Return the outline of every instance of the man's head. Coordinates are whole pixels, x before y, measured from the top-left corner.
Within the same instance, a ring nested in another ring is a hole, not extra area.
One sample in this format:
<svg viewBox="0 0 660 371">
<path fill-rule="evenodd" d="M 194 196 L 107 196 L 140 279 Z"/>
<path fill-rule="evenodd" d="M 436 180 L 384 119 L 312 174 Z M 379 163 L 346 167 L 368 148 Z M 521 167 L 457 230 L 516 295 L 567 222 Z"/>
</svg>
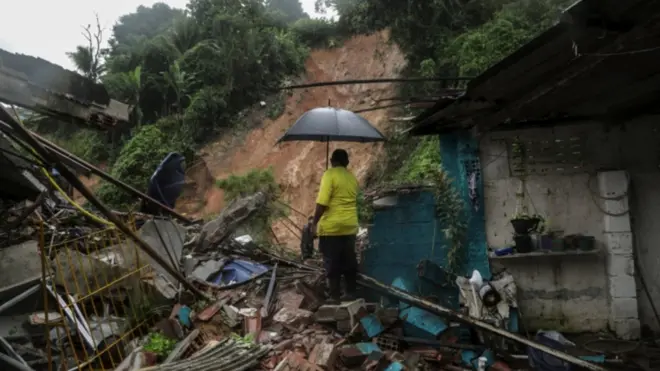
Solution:
<svg viewBox="0 0 660 371">
<path fill-rule="evenodd" d="M 338 149 L 334 150 L 330 159 L 331 165 L 334 167 L 347 167 L 349 163 L 349 160 L 347 151 L 343 149 Z"/>
</svg>

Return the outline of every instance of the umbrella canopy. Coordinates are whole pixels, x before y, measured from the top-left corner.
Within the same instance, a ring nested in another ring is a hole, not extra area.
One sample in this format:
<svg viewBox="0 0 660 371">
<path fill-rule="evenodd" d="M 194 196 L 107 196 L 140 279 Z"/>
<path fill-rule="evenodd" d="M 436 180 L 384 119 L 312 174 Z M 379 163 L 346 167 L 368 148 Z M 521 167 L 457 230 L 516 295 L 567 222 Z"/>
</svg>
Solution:
<svg viewBox="0 0 660 371">
<path fill-rule="evenodd" d="M 303 114 L 295 123 L 277 142 L 292 141 L 318 141 L 327 142 L 334 141 L 357 142 L 371 142 L 386 141 L 385 137 L 364 118 L 350 111 L 328 107 L 322 107 L 313 109 Z"/>
</svg>

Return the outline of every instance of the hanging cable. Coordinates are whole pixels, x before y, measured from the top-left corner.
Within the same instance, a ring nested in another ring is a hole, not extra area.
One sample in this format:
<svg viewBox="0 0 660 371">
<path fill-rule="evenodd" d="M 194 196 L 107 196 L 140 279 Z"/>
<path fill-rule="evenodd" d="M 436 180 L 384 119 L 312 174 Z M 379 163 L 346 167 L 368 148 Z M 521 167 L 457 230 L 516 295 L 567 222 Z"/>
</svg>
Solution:
<svg viewBox="0 0 660 371">
<path fill-rule="evenodd" d="M 307 88 L 342 85 L 370 84 L 381 83 L 406 83 L 429 82 L 444 82 L 448 81 L 452 82 L 469 81 L 473 79 L 473 77 L 432 77 L 428 78 L 390 78 L 368 79 L 343 80 L 320 82 L 279 87 L 279 90 L 283 90 Z"/>
<path fill-rule="evenodd" d="M 42 164 L 41 168 L 42 172 L 49 181 L 52 186 L 60 193 L 65 200 L 80 212 L 87 217 L 92 220 L 98 223 L 110 226 L 114 226 L 114 224 L 93 214 L 86 210 L 81 206 L 69 197 L 66 193 L 57 183 L 52 177 L 44 164 Z M 25 126 L 23 121 L 16 109 L 14 105 L 12 105 L 12 110 L 16 119 L 21 125 L 21 126 Z M 35 156 L 37 155 L 36 151 L 33 148 L 32 151 Z"/>
</svg>

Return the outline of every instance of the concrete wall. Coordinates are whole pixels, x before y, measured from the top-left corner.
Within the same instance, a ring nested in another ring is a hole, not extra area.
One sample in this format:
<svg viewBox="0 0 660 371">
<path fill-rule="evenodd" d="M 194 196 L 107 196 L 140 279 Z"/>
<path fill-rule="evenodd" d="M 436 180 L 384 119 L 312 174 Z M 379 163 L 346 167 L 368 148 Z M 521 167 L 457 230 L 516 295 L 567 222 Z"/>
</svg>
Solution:
<svg viewBox="0 0 660 371">
<path fill-rule="evenodd" d="M 538 129 L 504 133 L 490 134 L 481 141 L 480 149 L 484 187 L 487 241 L 490 247 L 497 248 L 512 245 L 512 230 L 509 221 L 516 211 L 516 194 L 520 189 L 520 178 L 512 176 L 512 163 L 505 142 L 514 138 L 543 138 L 548 141 L 573 135 L 583 135 L 584 143 L 580 159 L 582 167 L 561 172 L 555 170 L 572 166 L 552 164 L 537 172 L 544 175 L 527 175 L 525 203 L 531 213 L 543 214 L 552 229 L 563 230 L 565 234 L 580 233 L 594 236 L 603 253 L 599 256 L 507 260 L 506 264 L 492 260 L 493 270 L 506 268 L 514 275 L 519 286 L 523 320 L 530 328 L 551 328 L 566 331 L 596 331 L 617 327 L 612 321 L 614 311 L 620 320 L 629 319 L 630 313 L 637 310 L 636 303 L 639 297 L 639 312 L 642 323 L 657 329 L 648 300 L 640 292 L 639 273 L 634 271 L 632 256 L 632 241 L 630 258 L 620 252 L 621 234 L 614 238 L 609 226 L 613 222 L 602 210 L 622 207 L 619 201 L 616 205 L 598 196 L 606 194 L 613 184 L 599 182 L 598 173 L 606 169 L 626 169 L 633 182 L 628 195 L 635 193 L 630 203 L 630 213 L 624 216 L 635 235 L 643 273 L 656 304 L 660 308 L 660 271 L 656 268 L 660 262 L 660 249 L 654 248 L 660 241 L 660 174 L 658 170 L 660 148 L 660 134 L 650 124 L 659 120 L 652 116 L 613 129 L 597 123 L 582 124 L 556 129 Z M 613 293 L 612 287 L 623 281 L 634 283 Z M 624 336 L 634 336 L 634 329 L 618 330 Z M 633 276 L 636 273 L 638 277 L 637 288 Z M 621 273 L 620 278 L 612 278 Z"/>
<path fill-rule="evenodd" d="M 519 302 L 524 325 L 531 329 L 553 329 L 566 332 L 597 331 L 607 327 L 607 285 L 605 273 L 604 258 L 599 256 L 585 256 L 578 259 L 544 258 L 530 258 L 502 261 L 492 261 L 493 271 L 506 268 L 514 275 L 519 289 Z M 525 200 L 530 213 L 537 213 L 544 216 L 552 229 L 563 230 L 565 234 L 579 233 L 596 236 L 598 245 L 602 246 L 603 215 L 592 200 L 587 186 L 589 178 L 588 174 L 572 174 L 552 176 L 531 176 L 526 179 L 526 193 Z M 509 166 L 505 145 L 499 141 L 483 140 L 481 146 L 483 170 L 487 241 L 490 247 L 497 248 L 513 245 L 513 230 L 509 221 L 516 214 L 517 193 L 520 188 L 520 179 L 509 176 Z"/>
<path fill-rule="evenodd" d="M 660 191 L 660 171 L 644 173 L 633 173 L 632 178 L 633 191 L 631 203 L 632 215 L 632 224 L 636 246 L 636 252 L 640 268 L 635 272 L 637 277 L 639 317 L 643 325 L 648 325 L 654 332 L 660 332 L 660 324 L 655 317 L 651 303 L 644 289 L 644 283 L 655 303 L 656 309 L 660 311 Z M 634 266 L 628 268 L 635 270 Z M 639 281 L 643 277 L 644 282 Z"/>
</svg>

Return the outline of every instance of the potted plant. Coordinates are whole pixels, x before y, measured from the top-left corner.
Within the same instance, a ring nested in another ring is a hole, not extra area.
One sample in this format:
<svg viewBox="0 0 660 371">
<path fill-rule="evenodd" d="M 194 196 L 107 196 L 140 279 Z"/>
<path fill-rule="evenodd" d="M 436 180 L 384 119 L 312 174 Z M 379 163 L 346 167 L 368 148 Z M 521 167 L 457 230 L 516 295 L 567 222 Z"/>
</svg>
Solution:
<svg viewBox="0 0 660 371">
<path fill-rule="evenodd" d="M 527 235 L 533 232 L 538 232 L 539 225 L 540 225 L 543 219 L 537 215 L 517 214 L 510 221 L 514 229 L 515 235 Z"/>
</svg>

